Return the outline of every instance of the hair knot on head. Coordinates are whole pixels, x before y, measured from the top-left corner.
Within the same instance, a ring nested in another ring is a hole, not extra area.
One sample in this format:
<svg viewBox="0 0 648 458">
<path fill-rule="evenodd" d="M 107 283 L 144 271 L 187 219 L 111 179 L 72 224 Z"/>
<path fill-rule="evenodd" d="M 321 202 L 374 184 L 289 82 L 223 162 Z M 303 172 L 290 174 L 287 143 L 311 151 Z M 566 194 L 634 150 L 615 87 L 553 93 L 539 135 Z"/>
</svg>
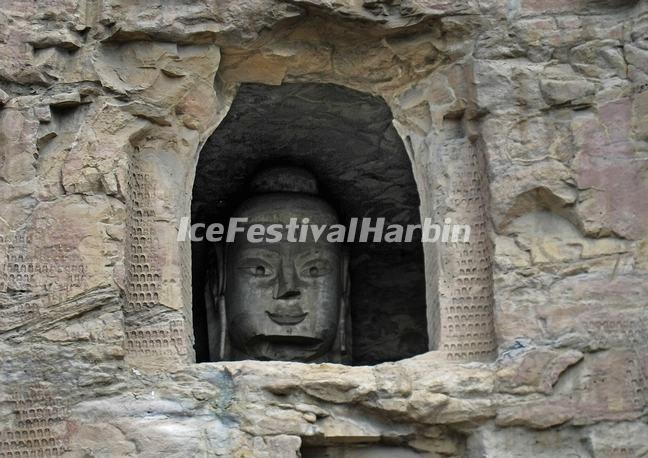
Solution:
<svg viewBox="0 0 648 458">
<path fill-rule="evenodd" d="M 299 193 L 317 195 L 319 192 L 317 182 L 313 174 L 302 168 L 289 166 L 282 166 L 266 169 L 255 176 L 251 183 L 251 191 L 258 194 L 279 192 L 288 193 Z"/>
</svg>

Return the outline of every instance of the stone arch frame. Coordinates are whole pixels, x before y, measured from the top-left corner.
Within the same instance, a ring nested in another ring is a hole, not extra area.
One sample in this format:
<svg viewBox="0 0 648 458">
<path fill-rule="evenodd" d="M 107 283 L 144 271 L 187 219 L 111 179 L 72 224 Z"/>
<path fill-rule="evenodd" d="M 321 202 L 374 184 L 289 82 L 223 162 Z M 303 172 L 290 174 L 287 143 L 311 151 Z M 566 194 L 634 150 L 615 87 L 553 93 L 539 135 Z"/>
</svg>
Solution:
<svg viewBox="0 0 648 458">
<path fill-rule="evenodd" d="M 154 113 L 139 114 L 148 124 L 132 134 L 127 169 L 127 213 L 125 253 L 125 325 L 128 338 L 126 359 L 133 365 L 192 363 L 191 252 L 189 242 L 177 243 L 175 239 L 180 218 L 190 215 L 191 197 L 195 169 L 202 146 L 224 118 L 235 96 L 239 83 L 317 82 L 337 84 L 381 97 L 393 111 L 393 123 L 407 150 L 421 200 L 421 216 L 444 222 L 446 218 L 472 226 L 471 244 L 424 244 L 429 346 L 442 358 L 454 361 L 490 360 L 496 352 L 491 262 L 492 245 L 489 234 L 486 170 L 475 125 L 479 116 L 469 103 L 473 72 L 470 55 L 449 51 L 438 58 L 441 43 L 432 36 L 433 49 L 420 51 L 420 38 L 397 38 L 381 51 L 396 56 L 410 66 L 421 65 L 424 70 L 415 76 L 392 75 L 389 66 L 378 69 L 379 77 L 361 66 L 351 75 L 341 75 L 339 69 L 314 67 L 306 48 L 285 59 L 281 50 L 288 46 L 292 35 L 326 19 L 314 17 L 299 25 L 273 31 L 274 43 L 244 49 L 204 46 L 201 51 L 209 54 L 213 67 L 194 66 L 195 46 L 177 47 L 175 68 L 182 67 L 183 59 L 197 75 L 176 99 L 172 99 L 165 112 L 175 115 L 158 120 Z M 166 335 L 179 334 L 183 337 L 173 339 L 173 346 L 159 352 L 140 342 L 154 330 Z M 341 51 L 343 57 L 361 63 L 350 47 Z M 389 37 L 366 42 L 369 47 L 389 42 Z M 149 301 L 141 290 L 147 290 L 158 301 Z M 428 64 L 426 54 L 438 57 Z M 133 330 L 145 330 L 142 336 Z"/>
</svg>

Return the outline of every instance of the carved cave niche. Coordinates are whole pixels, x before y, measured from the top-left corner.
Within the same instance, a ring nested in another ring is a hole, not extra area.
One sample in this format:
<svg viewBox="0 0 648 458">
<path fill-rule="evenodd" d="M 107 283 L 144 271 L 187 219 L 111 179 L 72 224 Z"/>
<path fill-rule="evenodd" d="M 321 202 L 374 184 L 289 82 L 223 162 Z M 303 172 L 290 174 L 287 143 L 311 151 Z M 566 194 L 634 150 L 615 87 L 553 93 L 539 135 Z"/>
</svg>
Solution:
<svg viewBox="0 0 648 458">
<path fill-rule="evenodd" d="M 232 212 L 248 195 L 249 182 L 256 173 L 269 167 L 279 165 L 299 166 L 311 172 L 318 180 L 321 196 L 334 207 L 345 224 L 353 217 L 386 218 L 386 223 L 420 224 L 420 201 L 411 163 L 401 139 L 392 124 L 392 111 L 381 98 L 333 84 L 290 83 L 277 86 L 242 84 L 228 114 L 202 148 L 197 164 L 191 206 L 191 223 L 226 223 Z M 398 360 L 426 352 L 429 348 L 424 251 L 420 239 L 411 243 L 390 244 L 380 243 L 355 243 L 349 245 L 351 286 L 350 295 L 352 342 L 352 365 L 369 365 Z M 206 272 L 210 262 L 210 242 L 192 242 L 193 328 L 197 363 L 215 360 L 209 353 L 206 307 L 204 295 Z M 427 291 L 428 297 L 437 295 L 437 291 Z M 428 281 L 428 288 L 437 283 Z"/>
</svg>

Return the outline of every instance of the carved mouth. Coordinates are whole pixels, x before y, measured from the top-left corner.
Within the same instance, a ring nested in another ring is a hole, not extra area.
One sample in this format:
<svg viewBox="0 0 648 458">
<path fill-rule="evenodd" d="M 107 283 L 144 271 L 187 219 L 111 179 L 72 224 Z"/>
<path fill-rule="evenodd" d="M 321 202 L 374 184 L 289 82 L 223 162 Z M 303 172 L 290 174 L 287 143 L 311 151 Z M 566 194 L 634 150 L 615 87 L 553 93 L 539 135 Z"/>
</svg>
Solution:
<svg viewBox="0 0 648 458">
<path fill-rule="evenodd" d="M 273 313 L 268 311 L 266 313 L 271 320 L 276 323 L 282 325 L 295 325 L 301 323 L 305 319 L 309 312 L 306 312 L 301 314 L 293 315 Z"/>
</svg>

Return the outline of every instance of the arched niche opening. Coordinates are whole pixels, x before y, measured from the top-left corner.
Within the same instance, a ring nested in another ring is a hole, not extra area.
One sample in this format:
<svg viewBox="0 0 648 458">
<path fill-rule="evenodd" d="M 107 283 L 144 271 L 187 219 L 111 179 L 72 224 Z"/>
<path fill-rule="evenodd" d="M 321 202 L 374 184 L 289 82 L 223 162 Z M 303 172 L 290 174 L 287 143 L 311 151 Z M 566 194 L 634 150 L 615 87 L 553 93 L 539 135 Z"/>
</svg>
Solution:
<svg viewBox="0 0 648 458">
<path fill-rule="evenodd" d="M 302 167 L 312 173 L 318 181 L 322 197 L 334 207 L 346 225 L 352 218 L 386 218 L 386 224 L 420 224 L 419 198 L 411 164 L 403 144 L 392 124 L 392 112 L 381 98 L 332 84 L 293 83 L 277 86 L 242 84 L 227 116 L 202 148 L 196 169 L 191 210 L 192 223 L 217 223 L 226 224 L 234 209 L 249 196 L 249 184 L 253 176 L 268 167 L 286 165 Z M 352 365 L 368 365 L 403 359 L 429 351 L 423 249 L 420 239 L 410 243 L 353 243 L 348 245 L 350 256 L 350 304 L 352 344 Z M 207 319 L 205 297 L 206 272 L 210 262 L 210 242 L 192 242 L 193 321 L 197 362 L 217 360 L 209 352 L 208 335 L 210 331 Z"/>
</svg>

